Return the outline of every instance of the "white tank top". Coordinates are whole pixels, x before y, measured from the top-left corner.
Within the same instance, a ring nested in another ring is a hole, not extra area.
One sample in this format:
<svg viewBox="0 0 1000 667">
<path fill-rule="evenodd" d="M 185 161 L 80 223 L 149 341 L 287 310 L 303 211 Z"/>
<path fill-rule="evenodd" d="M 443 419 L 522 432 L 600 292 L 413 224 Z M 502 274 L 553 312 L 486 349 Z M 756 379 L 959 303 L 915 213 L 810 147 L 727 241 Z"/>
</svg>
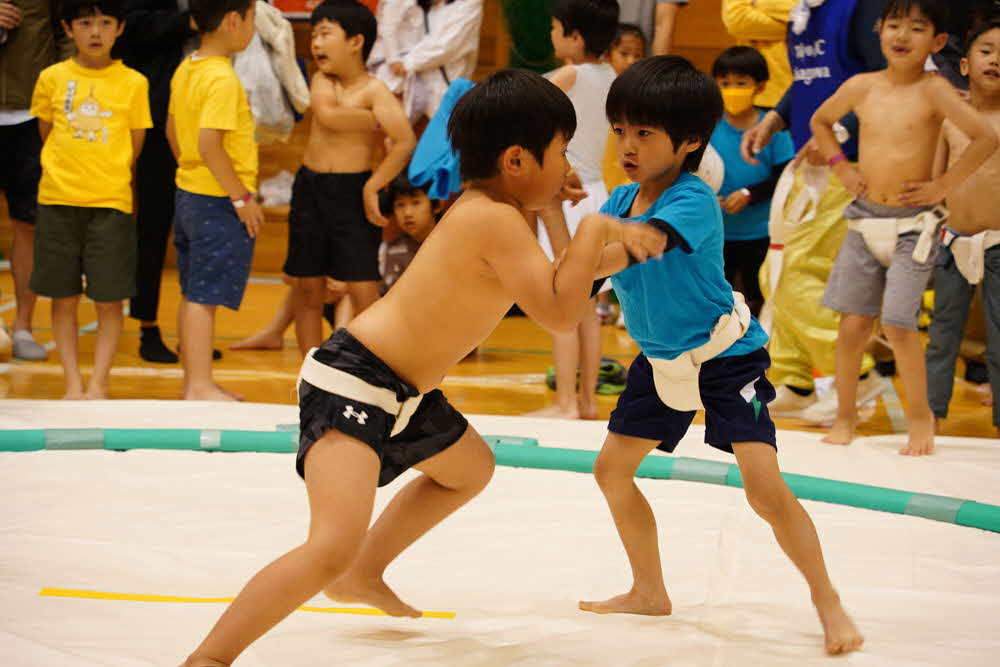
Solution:
<svg viewBox="0 0 1000 667">
<path fill-rule="evenodd" d="M 583 183 L 602 182 L 602 163 L 609 131 L 609 124 L 606 118 L 605 107 L 607 95 L 611 85 L 616 76 L 611 66 L 605 63 L 587 63 L 576 65 L 576 80 L 567 94 L 574 107 L 577 119 L 577 125 L 575 134 L 567 149 L 568 159 Z"/>
</svg>

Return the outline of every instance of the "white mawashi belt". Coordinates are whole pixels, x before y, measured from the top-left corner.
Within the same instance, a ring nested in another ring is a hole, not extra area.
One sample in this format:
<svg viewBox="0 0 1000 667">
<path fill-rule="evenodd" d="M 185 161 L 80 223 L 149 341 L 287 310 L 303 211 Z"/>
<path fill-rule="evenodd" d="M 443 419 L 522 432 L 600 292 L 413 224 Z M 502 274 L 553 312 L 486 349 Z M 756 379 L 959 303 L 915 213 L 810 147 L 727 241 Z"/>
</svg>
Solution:
<svg viewBox="0 0 1000 667">
<path fill-rule="evenodd" d="M 902 218 L 863 218 L 848 220 L 849 229 L 860 232 L 868 248 L 883 267 L 889 267 L 894 253 L 897 239 L 900 234 L 912 232 L 921 232 L 912 254 L 915 261 L 922 264 L 926 263 L 933 245 L 938 228 L 948 217 L 947 209 L 939 205 L 912 217 Z"/>
<path fill-rule="evenodd" d="M 985 270 L 985 251 L 1000 244 L 1000 230 L 988 230 L 972 235 L 960 234 L 946 225 L 941 228 L 941 244 L 950 249 L 955 260 L 956 266 L 969 283 L 975 285 L 982 281 Z"/>
<path fill-rule="evenodd" d="M 743 336 L 749 328 L 751 320 L 751 313 L 741 293 L 734 293 L 734 308 L 731 314 L 722 315 L 713 328 L 708 342 L 697 348 L 683 353 L 672 360 L 648 358 L 653 371 L 654 383 L 658 395 L 663 403 L 678 411 L 690 411 L 703 409 L 698 381 L 701 365 L 725 351 Z"/>
<path fill-rule="evenodd" d="M 313 355 L 318 348 L 312 348 L 305 357 L 299 375 L 299 383 L 303 380 L 318 388 L 335 395 L 377 407 L 395 418 L 395 423 L 389 437 L 397 435 L 405 428 L 423 398 L 423 393 L 402 402 L 398 401 L 395 392 L 386 388 L 376 387 L 344 371 L 331 367 L 316 360 Z M 346 416 L 350 417 L 357 414 L 352 405 L 348 407 Z"/>
</svg>

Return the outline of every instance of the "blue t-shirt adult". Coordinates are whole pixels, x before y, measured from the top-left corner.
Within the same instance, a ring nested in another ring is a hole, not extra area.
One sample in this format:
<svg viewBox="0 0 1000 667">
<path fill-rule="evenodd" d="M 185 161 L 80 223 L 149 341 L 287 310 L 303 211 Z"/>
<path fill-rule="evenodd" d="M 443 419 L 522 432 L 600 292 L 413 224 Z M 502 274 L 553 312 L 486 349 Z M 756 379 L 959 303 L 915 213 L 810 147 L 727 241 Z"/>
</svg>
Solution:
<svg viewBox="0 0 1000 667">
<path fill-rule="evenodd" d="M 635 221 L 660 220 L 674 228 L 686 245 L 669 250 L 660 258 L 633 265 L 611 277 L 612 283 L 623 310 L 627 330 L 648 358 L 672 359 L 707 342 L 711 331 L 720 317 L 733 311 L 734 303 L 732 288 L 724 277 L 723 254 L 723 229 L 721 212 L 715 192 L 696 176 L 685 172 L 642 214 L 627 218 L 639 188 L 635 183 L 616 188 L 601 209 L 602 213 Z M 769 338 L 754 318 L 746 334 L 719 356 L 734 356 L 749 353 L 763 346 Z"/>
<path fill-rule="evenodd" d="M 719 195 L 724 198 L 736 191 L 765 181 L 770 177 L 774 167 L 792 159 L 795 153 L 791 137 L 787 131 L 778 132 L 757 156 L 760 164 L 753 165 L 743 160 L 740 154 L 740 144 L 744 131 L 736 128 L 723 116 L 713 132 L 710 143 L 719 154 L 725 166 L 725 172 Z M 763 239 L 769 236 L 770 200 L 751 203 L 740 212 L 733 214 L 723 212 L 724 233 L 726 241 Z M 765 113 L 760 110 L 756 123 Z"/>
</svg>

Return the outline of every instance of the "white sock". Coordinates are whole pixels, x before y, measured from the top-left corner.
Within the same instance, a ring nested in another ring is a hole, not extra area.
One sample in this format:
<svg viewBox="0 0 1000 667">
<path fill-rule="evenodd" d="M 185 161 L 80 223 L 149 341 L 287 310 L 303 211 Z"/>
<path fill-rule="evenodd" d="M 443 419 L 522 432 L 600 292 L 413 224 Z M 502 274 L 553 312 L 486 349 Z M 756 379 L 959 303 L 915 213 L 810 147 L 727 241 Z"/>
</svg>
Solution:
<svg viewBox="0 0 1000 667">
<path fill-rule="evenodd" d="M 13 331 L 12 336 L 13 340 L 18 341 L 29 341 L 34 342 L 33 336 L 31 331 L 23 329 Z"/>
</svg>

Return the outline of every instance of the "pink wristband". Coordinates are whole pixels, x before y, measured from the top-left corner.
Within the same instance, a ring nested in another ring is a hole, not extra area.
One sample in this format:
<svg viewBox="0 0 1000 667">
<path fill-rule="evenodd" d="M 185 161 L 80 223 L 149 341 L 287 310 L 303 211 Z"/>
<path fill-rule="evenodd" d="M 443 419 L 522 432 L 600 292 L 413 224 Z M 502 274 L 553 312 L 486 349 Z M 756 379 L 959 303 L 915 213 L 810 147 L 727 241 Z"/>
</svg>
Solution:
<svg viewBox="0 0 1000 667">
<path fill-rule="evenodd" d="M 839 152 L 828 160 L 828 166 L 832 167 L 840 162 L 847 161 L 847 157 L 843 152 Z"/>
</svg>

